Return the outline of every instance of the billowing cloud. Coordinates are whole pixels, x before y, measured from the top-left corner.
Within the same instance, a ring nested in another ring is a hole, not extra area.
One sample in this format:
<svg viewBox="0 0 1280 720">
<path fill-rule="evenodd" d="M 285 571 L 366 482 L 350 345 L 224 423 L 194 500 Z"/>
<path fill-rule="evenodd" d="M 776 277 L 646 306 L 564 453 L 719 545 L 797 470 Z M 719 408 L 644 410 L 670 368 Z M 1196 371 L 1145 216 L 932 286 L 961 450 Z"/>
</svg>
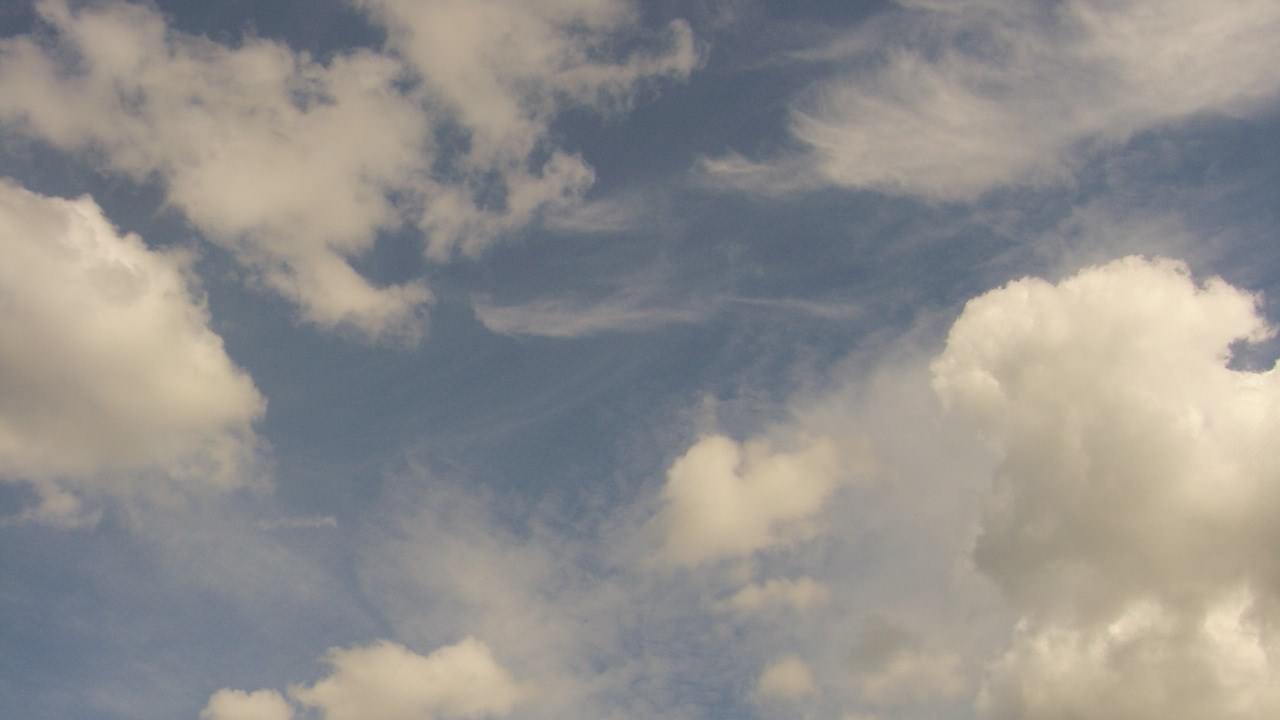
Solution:
<svg viewBox="0 0 1280 720">
<path fill-rule="evenodd" d="M 172 487 L 229 489 L 252 483 L 257 442 L 252 423 L 264 413 L 265 402 L 250 378 L 227 357 L 221 338 L 212 331 L 202 296 L 194 289 L 186 253 L 150 251 L 136 235 L 120 235 L 89 197 L 72 200 L 42 196 L 0 180 L 0 246 L 6 259 L 0 267 L 0 302 L 6 320 L 0 328 L 0 478 L 31 483 L 44 500 L 35 515 L 50 521 L 74 522 L 80 510 L 76 495 L 161 491 Z"/>
<path fill-rule="evenodd" d="M 1137 601 L 1099 628 L 1057 623 L 1019 627 L 1008 653 L 993 666 L 990 681 L 978 701 L 982 717 L 1004 720 L 1095 716 L 1102 712 L 1137 720 L 1222 718 L 1226 720 L 1248 720 L 1273 716 L 1280 711 L 1280 675 L 1274 661 L 1274 638 L 1263 632 L 1251 594 L 1230 592 L 1208 607 L 1189 615 L 1156 601 Z"/>
<path fill-rule="evenodd" d="M 326 658 L 332 673 L 311 685 L 290 687 L 287 695 L 297 706 L 315 712 L 324 720 L 456 720 L 508 716 L 526 692 L 496 659 L 486 644 L 469 637 L 453 645 L 442 647 L 424 656 L 394 642 L 381 641 L 368 646 L 331 650 Z M 280 693 L 268 689 L 250 693 L 224 689 L 214 694 L 201 716 L 201 720 L 289 720 L 294 710 Z"/>
<path fill-rule="evenodd" d="M 1200 285 L 1178 262 L 1133 257 L 1090 268 L 1057 284 L 1035 279 L 1021 280 L 970 301 L 950 332 L 945 350 L 933 365 L 935 390 L 951 410 L 978 428 L 1001 457 L 975 549 L 977 566 L 998 584 L 1022 617 L 1009 652 L 993 667 L 982 705 L 987 717 L 1044 719 L 1113 714 L 1136 718 L 1254 718 L 1275 714 L 1280 670 L 1267 654 L 1278 639 L 1271 629 L 1280 595 L 1273 550 L 1280 511 L 1280 462 L 1271 448 L 1280 430 L 1280 373 L 1236 371 L 1228 363 L 1234 342 L 1262 339 L 1272 332 L 1258 312 L 1257 298 L 1214 278 Z"/>
<path fill-rule="evenodd" d="M 844 478 L 839 454 L 829 438 L 813 438 L 794 450 L 780 450 L 764 438 L 740 443 L 720 434 L 703 436 L 670 466 L 662 496 L 665 504 L 655 523 L 665 537 L 662 552 L 665 559 L 677 565 L 691 566 L 716 559 L 737 557 L 799 540 L 812 533 L 811 523 Z"/>
<path fill-rule="evenodd" d="M 704 168 L 730 185 L 771 194 L 799 189 L 815 181 L 942 200 L 971 200 L 991 189 L 1017 183 L 1042 183 L 1063 177 L 1093 147 L 1121 142 L 1136 133 L 1203 113 L 1245 114 L 1275 100 L 1280 82 L 1272 70 L 1280 61 L 1280 49 L 1273 40 L 1280 29 L 1280 7 L 1269 0 L 1230 0 L 1210 4 L 1195 0 L 1073 0 L 1058 3 L 1038 2 L 902 0 L 901 7 L 815 55 L 853 68 L 819 85 L 793 108 L 792 133 L 808 150 L 803 154 L 756 166 L 741 157 L 714 161 Z"/>
<path fill-rule="evenodd" d="M 497 236 L 535 220 L 543 210 L 573 206 L 594 180 L 584 159 L 555 147 L 547 128 L 561 109 L 571 104 L 606 111 L 625 108 L 643 79 L 687 75 L 698 61 L 689 29 L 678 22 L 652 52 L 613 59 L 609 43 L 634 32 L 628 4 L 611 0 L 552 2 L 361 3 L 386 26 L 395 52 L 351 50 L 320 63 L 275 41 L 249 37 L 232 47 L 170 29 L 161 15 L 141 5 L 115 1 L 72 9 L 65 0 L 39 0 L 42 33 L 0 40 L 0 122 L 67 152 L 88 152 L 110 169 L 137 180 L 161 178 L 170 201 L 211 240 L 229 249 L 268 286 L 298 305 L 304 319 L 323 328 L 350 328 L 373 340 L 418 338 L 430 293 L 420 281 L 378 286 L 352 264 L 371 249 L 379 233 L 417 224 L 427 235 L 428 255 L 445 260 L 457 248 L 474 255 Z"/>
</svg>

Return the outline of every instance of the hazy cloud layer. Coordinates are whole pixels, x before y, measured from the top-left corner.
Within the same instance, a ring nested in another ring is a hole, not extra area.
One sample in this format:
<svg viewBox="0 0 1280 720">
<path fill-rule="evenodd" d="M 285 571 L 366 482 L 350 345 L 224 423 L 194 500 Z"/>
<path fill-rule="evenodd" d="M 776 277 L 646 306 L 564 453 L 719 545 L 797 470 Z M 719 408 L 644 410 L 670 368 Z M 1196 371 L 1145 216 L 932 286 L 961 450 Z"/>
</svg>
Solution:
<svg viewBox="0 0 1280 720">
<path fill-rule="evenodd" d="M 227 357 L 221 338 L 210 329 L 207 310 L 189 271 L 190 257 L 182 251 L 151 252 L 137 236 L 119 234 L 89 197 L 71 200 L 41 196 L 0 179 L 0 246 L 6 259 L 0 268 L 0 302 L 5 319 L 0 328 L 0 478 L 32 484 L 43 499 L 32 517 L 53 522 L 77 522 L 81 509 L 76 494 L 105 495 L 185 489 L 227 489 L 254 484 L 258 442 L 252 425 L 265 411 L 265 402 L 250 378 Z"/>
</svg>

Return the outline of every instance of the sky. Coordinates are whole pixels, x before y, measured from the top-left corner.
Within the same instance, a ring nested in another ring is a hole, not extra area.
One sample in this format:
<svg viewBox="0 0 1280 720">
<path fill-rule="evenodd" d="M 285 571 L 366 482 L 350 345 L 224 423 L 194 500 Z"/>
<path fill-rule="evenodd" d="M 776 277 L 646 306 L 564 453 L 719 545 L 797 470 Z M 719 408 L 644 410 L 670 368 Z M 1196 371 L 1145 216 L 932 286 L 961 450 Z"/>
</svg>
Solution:
<svg viewBox="0 0 1280 720">
<path fill-rule="evenodd" d="M 1280 338 L 1280 5 L 1273 0 L 276 0 L 7 0 L 0 10 L 0 716 L 41 720 L 770 720 L 1253 720 L 1280 715 Z"/>
</svg>

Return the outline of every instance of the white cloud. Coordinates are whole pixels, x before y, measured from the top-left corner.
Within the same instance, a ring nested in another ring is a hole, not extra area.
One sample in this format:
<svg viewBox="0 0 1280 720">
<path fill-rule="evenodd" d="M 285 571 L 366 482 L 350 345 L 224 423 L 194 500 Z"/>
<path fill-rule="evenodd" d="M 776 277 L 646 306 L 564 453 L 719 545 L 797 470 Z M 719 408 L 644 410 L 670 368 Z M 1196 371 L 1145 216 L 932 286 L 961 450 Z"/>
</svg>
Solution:
<svg viewBox="0 0 1280 720">
<path fill-rule="evenodd" d="M 798 700 L 817 694 L 818 690 L 809 667 L 798 656 L 786 655 L 774 661 L 763 671 L 758 679 L 755 691 L 758 700 Z"/>
<path fill-rule="evenodd" d="M 290 696 L 303 706 L 320 711 L 326 720 L 407 720 L 412 717 L 434 719 L 495 717 L 509 715 L 524 693 L 496 660 L 487 645 L 473 638 L 467 638 L 456 644 L 440 648 L 424 657 L 400 645 L 385 641 L 366 647 L 330 651 L 328 661 L 334 672 L 311 686 L 290 688 Z"/>
<path fill-rule="evenodd" d="M 532 2 L 505 0 L 449 0 L 424 4 L 410 0 L 359 0 L 389 30 L 391 46 L 406 58 L 422 79 L 429 103 L 442 105 L 470 133 L 469 146 L 454 164 L 463 182 L 434 183 L 420 223 L 429 231 L 428 253 L 439 259 L 458 251 L 474 256 L 499 233 L 523 224 L 542 208 L 554 212 L 578 202 L 595 177 L 581 157 L 557 148 L 550 138 L 549 125 L 556 113 L 567 104 L 618 112 L 628 107 L 641 82 L 658 77 L 686 77 L 700 61 L 687 23 L 672 22 L 660 47 L 612 62 L 610 45 L 636 18 L 634 8 L 622 0 L 539 0 Z M 499 190 L 506 198 L 494 212 L 476 200 L 495 172 L 501 179 Z M 550 153 L 540 170 L 529 170 L 531 158 L 538 152 Z"/>
<path fill-rule="evenodd" d="M 1272 70 L 1279 62 L 1280 7 L 1270 0 L 1229 0 L 1209 4 L 1196 0 L 1071 0 L 1061 3 L 961 0 L 954 2 L 911 1 L 834 45 L 822 60 L 845 54 L 853 69 L 816 87 L 806 100 L 795 105 L 791 130 L 809 152 L 753 168 L 749 161 L 731 158 L 706 167 L 730 185 L 774 193 L 802 185 L 794 166 L 807 165 L 806 174 L 837 185 L 916 195 L 938 200 L 971 200 L 991 189 L 1017 183 L 1040 183 L 1064 177 L 1090 147 L 1122 142 L 1135 133 L 1202 113 L 1244 114 L 1275 100 L 1280 81 Z"/>
<path fill-rule="evenodd" d="M 417 313 L 430 296 L 420 284 L 376 288 L 354 270 L 349 259 L 370 250 L 376 232 L 400 222 L 386 192 L 410 188 L 428 143 L 426 122 L 418 105 L 394 89 L 402 69 L 389 59 L 370 52 L 351 52 L 322 65 L 269 40 L 250 39 L 233 48 L 169 29 L 160 15 L 139 5 L 113 1 L 71 11 L 64 0 L 41 0 L 36 7 L 52 33 L 49 38 L 18 36 L 0 42 L 0 118 L 62 150 L 95 152 L 110 169 L 140 180 L 156 175 L 166 181 L 169 200 L 212 240 L 231 249 L 270 286 L 299 305 L 306 319 L 323 327 L 351 326 L 373 337 L 418 333 Z"/>
<path fill-rule="evenodd" d="M 213 695 L 200 715 L 200 720 L 290 720 L 293 716 L 292 710 L 287 702 L 278 692 L 271 690 L 261 690 L 248 693 L 224 688 Z"/>
<path fill-rule="evenodd" d="M 380 641 L 367 646 L 330 650 L 326 658 L 332 673 L 311 685 L 290 686 L 288 696 L 297 706 L 317 713 L 324 720 L 445 720 L 502 717 L 512 712 L 526 692 L 496 659 L 486 644 L 468 636 L 458 643 L 440 648 L 424 656 L 394 642 Z M 213 694 L 200 720 L 288 720 L 293 716 L 290 704 L 275 690 L 262 690 L 252 693 L 224 689 Z"/>
<path fill-rule="evenodd" d="M 594 175 L 583 159 L 556 147 L 549 126 L 561 109 L 573 104 L 604 112 L 624 109 L 645 79 L 687 76 L 698 61 L 687 25 L 675 23 L 659 49 L 611 60 L 613 42 L 636 34 L 628 4 L 609 0 L 514 2 L 361 3 L 388 28 L 391 45 L 406 61 L 385 52 L 352 49 L 322 64 L 277 42 L 252 37 L 230 47 L 170 29 L 158 12 L 118 0 L 72 10 L 64 0 L 40 0 L 36 6 L 47 33 L 0 40 L 0 122 L 66 152 L 88 152 L 110 169 L 139 181 L 156 176 L 164 181 L 169 200 L 211 240 L 229 249 L 269 287 L 298 305 L 305 320 L 324 328 L 350 328 L 373 340 L 417 339 L 431 295 L 421 281 L 377 286 L 351 263 L 371 250 L 379 233 L 415 223 L 426 233 L 427 254 L 442 261 L 459 249 L 474 256 L 498 236 L 536 220 L 544 210 L 565 210 L 579 203 Z M 436 141 L 445 129 L 467 142 Z"/>
<path fill-rule="evenodd" d="M 1190 619 L 1155 601 L 1135 602 L 1103 627 L 1088 628 L 1059 624 L 1019 627 L 1009 651 L 993 666 L 990 683 L 978 700 L 981 716 L 1003 720 L 1096 716 L 1100 713 L 1137 720 L 1220 718 L 1224 720 L 1247 720 L 1275 716 L 1280 710 L 1280 673 L 1270 658 L 1275 646 L 1261 634 L 1248 593 L 1236 592 L 1207 608 L 1201 618 Z"/>
<path fill-rule="evenodd" d="M 742 588 L 724 603 L 725 608 L 744 613 L 752 613 L 778 609 L 787 609 L 802 612 L 816 608 L 826 604 L 830 598 L 830 592 L 823 584 L 807 576 L 794 579 L 784 578 L 772 578 L 762 584 L 754 583 Z"/>
<path fill-rule="evenodd" d="M 662 496 L 664 506 L 654 522 L 664 537 L 662 557 L 673 564 L 691 566 L 723 558 L 738 557 L 801 540 L 812 532 L 811 522 L 844 479 L 841 458 L 830 438 L 810 438 L 794 450 L 778 450 L 765 438 L 740 443 L 722 435 L 708 435 L 701 438 L 670 466 Z"/>
<path fill-rule="evenodd" d="M 0 245 L 6 260 L 0 267 L 0 303 L 6 319 L 0 329 L 0 477 L 32 483 L 44 500 L 31 517 L 72 524 L 82 511 L 77 495 L 161 491 L 170 487 L 231 489 L 253 483 L 257 440 L 252 426 L 266 407 L 251 379 L 227 357 L 221 338 L 210 329 L 207 310 L 189 275 L 189 257 L 182 252 L 151 252 L 136 235 L 119 235 L 90 197 L 71 200 L 41 196 L 0 179 Z"/>
<path fill-rule="evenodd" d="M 1261 339 L 1272 332 L 1258 312 L 1257 298 L 1216 278 L 1199 285 L 1179 262 L 1128 258 L 1088 269 L 1055 285 L 1038 279 L 1021 280 L 970 301 L 951 330 L 945 350 L 933 365 L 935 390 L 960 418 L 978 428 L 1001 457 L 974 554 L 979 567 L 998 584 L 1023 618 L 1011 649 L 992 671 L 983 702 L 988 717 L 1028 719 L 1114 714 L 1137 718 L 1253 718 L 1275 714 L 1277 670 L 1264 651 L 1278 641 L 1271 628 L 1277 594 L 1274 527 L 1280 514 L 1280 462 L 1271 448 L 1280 431 L 1280 372 L 1240 372 L 1227 366 L 1233 341 Z"/>
</svg>

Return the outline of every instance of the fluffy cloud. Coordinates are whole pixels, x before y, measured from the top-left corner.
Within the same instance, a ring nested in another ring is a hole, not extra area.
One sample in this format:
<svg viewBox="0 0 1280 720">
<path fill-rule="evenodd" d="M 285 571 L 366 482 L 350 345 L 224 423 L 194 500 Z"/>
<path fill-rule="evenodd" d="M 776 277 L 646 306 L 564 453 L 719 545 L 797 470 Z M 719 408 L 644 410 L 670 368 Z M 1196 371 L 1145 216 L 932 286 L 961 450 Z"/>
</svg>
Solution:
<svg viewBox="0 0 1280 720">
<path fill-rule="evenodd" d="M 850 64 L 855 68 L 820 85 L 794 109 L 791 131 L 810 150 L 805 156 L 757 167 L 739 158 L 716 162 L 706 168 L 729 184 L 759 191 L 784 191 L 805 186 L 807 176 L 838 185 L 916 195 L 939 200 L 970 200 L 990 189 L 1014 183 L 1038 183 L 1063 176 L 1087 147 L 1120 142 L 1137 132 L 1203 113 L 1241 114 L 1275 99 L 1280 83 L 1272 69 L 1280 62 L 1280 47 L 1273 41 L 1280 28 L 1280 7 L 1269 0 L 1231 0 L 1209 4 L 1194 0 L 1071 0 L 1059 3 L 1038 2 L 901 0 L 902 8 L 863 28 L 818 55 Z"/>
<path fill-rule="evenodd" d="M 792 452 L 776 449 L 765 439 L 740 443 L 722 435 L 708 435 L 698 440 L 670 466 L 662 495 L 665 505 L 655 522 L 665 537 L 662 553 L 666 560 L 678 565 L 691 566 L 718 559 L 742 556 L 802 539 L 812 531 L 811 522 L 843 479 L 840 456 L 830 438 L 815 438 Z"/>
<path fill-rule="evenodd" d="M 200 720 L 290 720 L 293 716 L 292 710 L 287 702 L 278 692 L 271 690 L 261 690 L 249 693 L 233 690 L 225 689 L 217 692 L 212 696 L 200 716 Z"/>
<path fill-rule="evenodd" d="M 1049 718 L 1114 714 L 1137 718 L 1242 718 L 1274 715 L 1280 669 L 1267 657 L 1277 640 L 1272 630 L 1279 588 L 1273 550 L 1280 511 L 1280 462 L 1271 449 L 1280 430 L 1280 372 L 1242 372 L 1228 366 L 1232 342 L 1262 339 L 1271 332 L 1258 312 L 1256 298 L 1215 278 L 1198 285 L 1183 265 L 1172 261 L 1128 258 L 1081 272 L 1057 284 L 1035 279 L 1021 280 L 972 300 L 951 329 L 945 350 L 933 365 L 935 390 L 951 410 L 978 428 L 1001 457 L 975 549 L 976 564 L 999 585 L 1022 617 L 1013 645 L 993 670 L 982 704 L 990 718 Z"/>
<path fill-rule="evenodd" d="M 1059 624 L 1018 628 L 1010 651 L 994 665 L 990 682 L 978 701 L 982 716 L 1004 720 L 1098 716 L 1100 712 L 1136 720 L 1175 718 L 1246 720 L 1275 716 L 1280 710 L 1280 674 L 1274 664 L 1275 639 L 1265 637 L 1253 613 L 1253 598 L 1246 592 L 1229 593 L 1198 616 L 1190 617 L 1156 601 L 1136 602 L 1102 627 L 1090 628 Z"/>
<path fill-rule="evenodd" d="M 755 692 L 757 698 L 761 700 L 796 700 L 817 694 L 817 688 L 811 672 L 806 663 L 797 656 L 787 655 L 778 659 L 765 668 L 758 680 Z"/>
<path fill-rule="evenodd" d="M 180 252 L 151 252 L 136 235 L 119 235 L 90 198 L 68 200 L 35 194 L 0 180 L 0 245 L 6 260 L 0 267 L 0 302 L 6 320 L 0 328 L 0 477 L 32 483 L 45 502 L 33 513 L 50 521 L 75 522 L 79 509 L 76 493 L 106 494 L 158 490 L 175 485 L 187 488 L 233 488 L 251 482 L 256 440 L 252 426 L 266 406 L 250 378 L 228 358 L 220 338 L 210 330 L 203 300 L 193 289 L 188 270 L 189 258 Z"/>
<path fill-rule="evenodd" d="M 46 38 L 20 36 L 0 42 L 0 118 L 64 151 L 94 151 L 110 168 L 140 181 L 156 175 L 166 181 L 169 200 L 211 239 L 231 249 L 270 286 L 299 305 L 306 319 L 324 327 L 351 325 L 374 337 L 416 331 L 415 312 L 430 297 L 420 284 L 376 288 L 352 268 L 349 259 L 370 249 L 377 230 L 399 222 L 386 193 L 410 187 L 428 145 L 427 125 L 418 105 L 394 89 L 402 70 L 393 60 L 367 51 L 351 52 L 322 65 L 269 40 L 250 39 L 233 48 L 168 29 L 162 16 L 139 5 L 111 2 L 73 10 L 62 0 L 41 0 L 36 7 L 52 35 Z"/>
<path fill-rule="evenodd" d="M 444 720 L 499 717 L 510 714 L 525 692 L 495 658 L 486 644 L 469 637 L 456 644 L 442 647 L 424 657 L 399 644 L 383 641 L 364 647 L 330 650 L 327 660 L 333 672 L 313 685 L 290 687 L 288 696 L 300 707 L 316 711 L 323 720 Z M 249 693 L 223 689 L 213 695 L 201 716 L 202 720 L 289 720 L 293 709 L 278 692 L 267 690 Z"/>
<path fill-rule="evenodd" d="M 610 43 L 632 31 L 628 5 L 610 0 L 428 3 L 370 2 L 362 4 L 387 27 L 392 46 L 404 59 L 382 51 L 352 50 L 320 63 L 277 42 L 252 37 L 230 47 L 173 30 L 151 9 L 117 0 L 72 10 L 64 0 L 40 0 L 36 6 L 47 33 L 0 40 L 0 121 L 66 152 L 90 152 L 110 169 L 135 179 L 162 178 L 171 202 L 211 239 L 229 249 L 268 286 L 297 304 L 306 320 L 324 328 L 349 327 L 372 339 L 417 338 L 430 294 L 420 281 L 378 286 L 357 271 L 352 261 L 371 250 L 379 232 L 417 223 L 428 235 L 428 252 L 435 259 L 447 259 L 457 247 L 473 255 L 499 235 L 534 220 L 541 212 L 574 206 L 594 180 L 585 161 L 554 146 L 548 130 L 553 118 L 568 103 L 604 110 L 626 106 L 641 79 L 688 74 L 697 60 L 687 26 L 674 24 L 664 48 L 608 61 Z M 466 142 L 437 142 L 451 131 Z"/>
<path fill-rule="evenodd" d="M 411 718 L 474 718 L 504 716 L 514 708 L 523 692 L 485 645 L 471 637 L 456 644 L 438 649 L 425 657 L 395 643 L 381 642 L 368 647 L 331 651 L 328 660 L 333 673 L 310 687 L 291 688 L 290 695 L 303 706 L 322 711 L 325 720 L 407 720 Z"/>
<path fill-rule="evenodd" d="M 615 112 L 627 108 L 642 81 L 660 77 L 687 77 L 699 60 L 688 24 L 674 21 L 658 48 L 609 62 L 611 44 L 636 20 L 634 8 L 623 0 L 481 0 L 449 0 L 427 3 L 410 0 L 357 0 L 389 31 L 391 47 L 406 58 L 422 81 L 430 104 L 444 108 L 469 134 L 469 144 L 452 163 L 461 180 L 432 183 L 421 223 L 430 233 L 428 253 L 442 259 L 457 250 L 474 256 L 500 232 L 528 222 L 539 209 L 553 212 L 574 206 L 593 181 L 593 172 L 581 158 L 554 146 L 548 128 L 556 113 L 566 104 Z M 494 210 L 486 208 L 479 196 L 494 193 L 492 175 L 500 177 L 496 189 L 501 198 Z M 538 152 L 548 153 L 539 170 L 530 170 L 531 158 Z"/>
</svg>

